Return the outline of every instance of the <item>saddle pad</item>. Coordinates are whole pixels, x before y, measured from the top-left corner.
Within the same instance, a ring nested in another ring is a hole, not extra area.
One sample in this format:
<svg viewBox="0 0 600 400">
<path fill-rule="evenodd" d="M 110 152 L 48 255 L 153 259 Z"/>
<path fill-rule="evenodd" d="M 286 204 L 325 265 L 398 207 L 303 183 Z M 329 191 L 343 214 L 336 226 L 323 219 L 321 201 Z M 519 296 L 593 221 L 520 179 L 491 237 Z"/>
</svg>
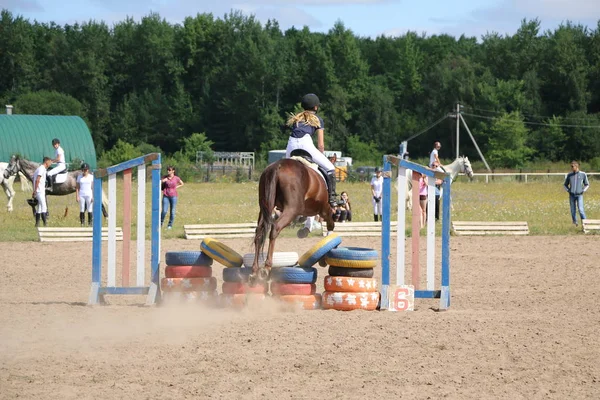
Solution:
<svg viewBox="0 0 600 400">
<path fill-rule="evenodd" d="M 313 162 L 312 163 L 305 159 L 305 158 L 297 156 L 293 156 L 289 158 L 300 162 L 306 166 L 316 171 L 321 178 L 326 182 L 327 182 L 324 177 L 322 172 L 318 169 L 318 164 L 317 164 Z"/>
</svg>

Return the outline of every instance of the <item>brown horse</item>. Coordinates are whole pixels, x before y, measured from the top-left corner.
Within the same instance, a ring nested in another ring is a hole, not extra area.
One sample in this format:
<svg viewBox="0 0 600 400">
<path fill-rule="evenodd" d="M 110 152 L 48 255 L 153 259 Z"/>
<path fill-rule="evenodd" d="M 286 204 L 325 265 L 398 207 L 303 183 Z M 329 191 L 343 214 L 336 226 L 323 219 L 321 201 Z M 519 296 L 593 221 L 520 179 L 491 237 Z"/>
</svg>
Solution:
<svg viewBox="0 0 600 400">
<path fill-rule="evenodd" d="M 329 204 L 329 197 L 324 177 L 316 170 L 295 159 L 283 159 L 269 165 L 261 175 L 259 183 L 259 205 L 260 209 L 254 241 L 255 253 L 251 278 L 252 282 L 263 281 L 267 279 L 271 268 L 275 242 L 281 230 L 287 226 L 299 216 L 310 216 L 319 215 L 326 221 L 328 232 L 334 230 L 333 212 Z M 267 233 L 269 233 L 269 244 L 267 256 L 263 267 L 259 267 L 259 255 L 263 251 Z M 274 221 L 272 214 L 276 206 L 281 212 L 280 216 Z"/>
</svg>

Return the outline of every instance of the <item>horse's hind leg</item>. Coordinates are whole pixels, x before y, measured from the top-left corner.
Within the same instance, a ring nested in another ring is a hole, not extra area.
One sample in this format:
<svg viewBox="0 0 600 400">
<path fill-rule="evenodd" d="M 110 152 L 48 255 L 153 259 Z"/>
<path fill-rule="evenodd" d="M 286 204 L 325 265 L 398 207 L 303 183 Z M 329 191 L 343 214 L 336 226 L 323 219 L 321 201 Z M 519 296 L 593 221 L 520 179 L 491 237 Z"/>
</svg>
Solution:
<svg viewBox="0 0 600 400">
<path fill-rule="evenodd" d="M 294 219 L 296 215 L 289 213 L 284 210 L 279 219 L 276 221 L 271 230 L 269 238 L 269 246 L 267 256 L 265 263 L 265 267 L 270 271 L 272 266 L 272 262 L 276 239 L 280 233 L 282 229 L 289 225 Z"/>
</svg>

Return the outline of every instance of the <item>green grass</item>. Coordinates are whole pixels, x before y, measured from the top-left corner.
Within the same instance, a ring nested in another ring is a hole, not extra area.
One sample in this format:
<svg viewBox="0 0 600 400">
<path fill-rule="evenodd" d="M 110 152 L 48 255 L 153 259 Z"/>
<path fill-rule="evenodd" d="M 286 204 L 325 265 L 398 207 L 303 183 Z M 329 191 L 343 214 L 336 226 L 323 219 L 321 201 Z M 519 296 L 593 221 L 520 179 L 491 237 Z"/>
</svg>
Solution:
<svg viewBox="0 0 600 400">
<path fill-rule="evenodd" d="M 562 179 L 543 180 L 526 183 L 503 181 L 486 184 L 482 182 L 469 182 L 462 177 L 452 185 L 454 208 L 452 215 L 453 220 L 527 221 L 532 234 L 549 235 L 562 235 L 580 233 L 571 225 L 568 196 L 562 187 Z M 258 218 L 257 196 L 258 184 L 254 182 L 242 183 L 187 183 L 180 191 L 174 230 L 163 230 L 163 238 L 183 237 L 183 224 L 251 222 Z M 4 200 L 0 204 L 0 241 L 25 241 L 38 240 L 30 207 L 24 202 L 31 194 L 18 191 L 14 201 L 15 211 L 7 213 Z M 371 193 L 369 183 L 342 183 L 338 183 L 338 193 L 348 191 L 352 205 L 354 221 L 372 221 Z M 48 226 L 79 226 L 79 207 L 73 194 L 65 197 L 49 197 L 51 217 Z M 600 219 L 600 186 L 593 180 L 585 198 L 585 208 L 588 218 Z M 122 227 L 122 198 L 118 195 L 117 225 Z M 150 190 L 148 186 L 146 218 L 150 222 Z M 132 201 L 135 213 L 136 196 L 134 192 Z M 393 221 L 398 217 L 395 209 L 392 214 Z M 284 235 L 294 235 L 292 229 Z M 69 213 L 64 217 L 65 207 Z M 396 205 L 396 196 L 392 200 Z"/>
</svg>

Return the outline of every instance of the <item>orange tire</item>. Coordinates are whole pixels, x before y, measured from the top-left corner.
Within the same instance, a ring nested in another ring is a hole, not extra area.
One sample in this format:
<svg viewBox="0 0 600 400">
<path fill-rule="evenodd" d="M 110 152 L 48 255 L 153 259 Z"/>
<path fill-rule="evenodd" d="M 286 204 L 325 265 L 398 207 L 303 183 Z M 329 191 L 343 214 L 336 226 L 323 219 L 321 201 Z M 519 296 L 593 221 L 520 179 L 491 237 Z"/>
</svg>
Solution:
<svg viewBox="0 0 600 400">
<path fill-rule="evenodd" d="M 299 309 L 310 310 L 321 309 L 321 294 L 313 294 L 311 295 L 288 295 L 276 296 L 275 298 L 280 300 L 284 302 L 293 304 Z"/>
<path fill-rule="evenodd" d="M 209 278 L 165 278 L 161 279 L 161 288 L 163 292 L 195 292 L 202 291 L 211 292 L 216 290 L 217 282 L 216 277 L 211 277 Z"/>
<path fill-rule="evenodd" d="M 165 266 L 165 278 L 207 278 L 212 276 L 212 267 L 206 266 L 181 265 L 179 266 Z"/>
<path fill-rule="evenodd" d="M 273 295 L 311 295 L 315 294 L 316 290 L 316 284 L 291 284 L 285 283 L 271 282 L 270 289 Z"/>
<path fill-rule="evenodd" d="M 323 309 L 330 309 L 346 311 L 355 310 L 376 310 L 380 297 L 378 292 L 327 292 L 323 292 L 322 305 Z"/>
<path fill-rule="evenodd" d="M 376 279 L 370 278 L 357 278 L 342 276 L 326 276 L 324 279 L 324 283 L 325 291 L 330 292 L 378 292 L 378 284 Z"/>
<path fill-rule="evenodd" d="M 219 297 L 219 302 L 221 307 L 225 307 L 242 308 L 246 306 L 251 305 L 262 302 L 268 297 L 263 294 L 221 294 Z"/>
<path fill-rule="evenodd" d="M 225 294 L 266 294 L 268 291 L 268 285 L 269 284 L 265 283 L 261 285 L 251 286 L 249 284 L 241 282 L 223 282 L 222 287 L 222 292 Z"/>
</svg>

